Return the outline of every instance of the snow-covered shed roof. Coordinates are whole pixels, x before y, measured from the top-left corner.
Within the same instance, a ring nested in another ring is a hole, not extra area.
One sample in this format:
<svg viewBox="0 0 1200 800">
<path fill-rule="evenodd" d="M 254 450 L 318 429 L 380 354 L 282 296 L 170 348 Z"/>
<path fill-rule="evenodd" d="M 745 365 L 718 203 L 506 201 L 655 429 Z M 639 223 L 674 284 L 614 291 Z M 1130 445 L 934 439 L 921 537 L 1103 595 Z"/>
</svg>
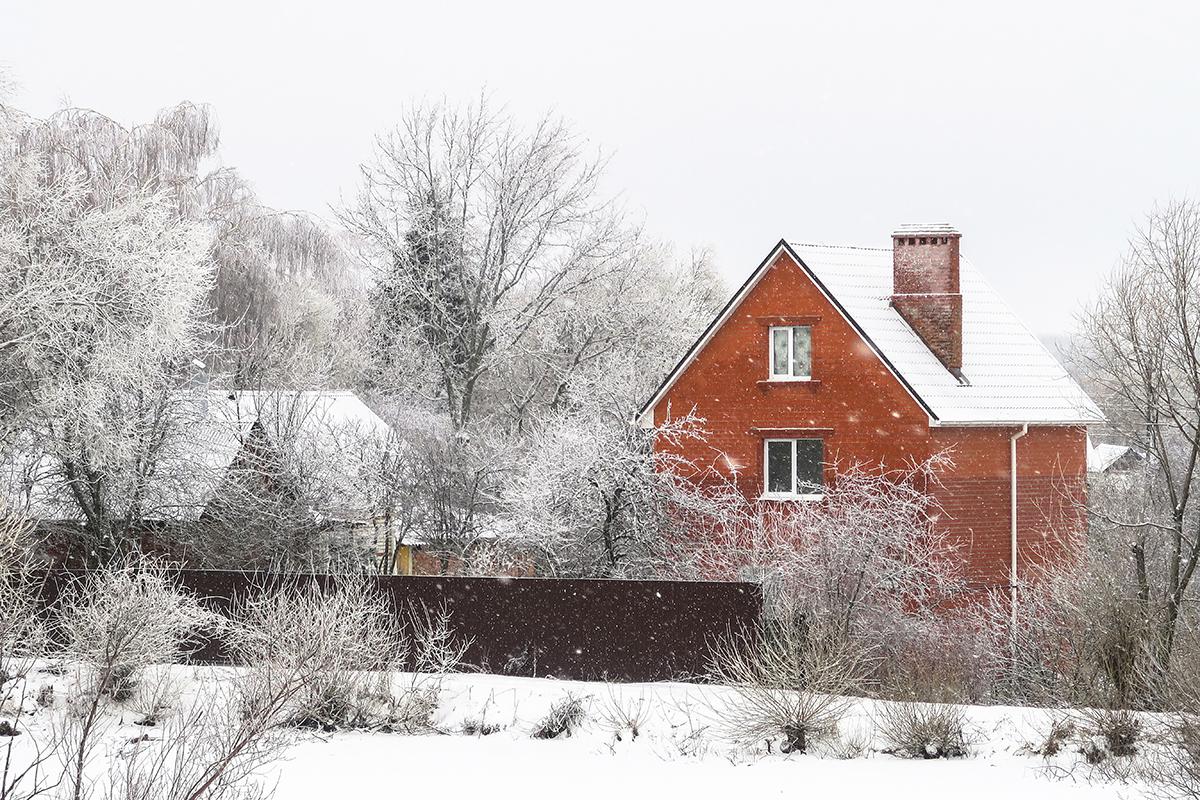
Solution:
<svg viewBox="0 0 1200 800">
<path fill-rule="evenodd" d="M 146 492 L 148 515 L 154 519 L 195 520 L 203 513 L 258 422 L 268 437 L 285 430 L 305 452 L 319 458 L 328 473 L 341 480 L 339 508 L 321 511 L 342 518 L 360 513 L 363 499 L 356 496 L 349 473 L 355 468 L 354 453 L 346 452 L 346 445 L 365 437 L 387 438 L 391 428 L 351 391 L 323 391 L 196 389 L 180 391 L 175 407 L 177 433 L 171 436 Z M 81 520 L 78 507 L 70 500 L 68 484 L 58 462 L 50 455 L 30 452 L 5 468 L 0 476 L 0 507 L 17 508 L 29 516 L 42 519 Z"/>
<path fill-rule="evenodd" d="M 892 249 L 803 244 L 781 241 L 749 278 L 664 381 L 641 411 L 642 424 L 649 424 L 653 408 L 754 286 L 780 253 L 785 251 L 808 275 L 925 410 L 934 425 L 1087 424 L 1103 421 L 1101 411 L 965 257 L 960 259 L 960 281 L 963 300 L 963 382 L 951 374 L 889 302 L 894 289 Z"/>
<path fill-rule="evenodd" d="M 1106 443 L 1097 443 L 1088 438 L 1087 469 L 1089 473 L 1104 473 L 1110 470 L 1120 471 L 1140 462 L 1144 459 L 1144 451 L 1125 445 Z"/>
<path fill-rule="evenodd" d="M 1131 449 L 1127 446 L 1104 443 L 1095 444 L 1089 441 L 1087 456 L 1087 471 L 1094 473 L 1101 473 L 1107 470 Z"/>
</svg>

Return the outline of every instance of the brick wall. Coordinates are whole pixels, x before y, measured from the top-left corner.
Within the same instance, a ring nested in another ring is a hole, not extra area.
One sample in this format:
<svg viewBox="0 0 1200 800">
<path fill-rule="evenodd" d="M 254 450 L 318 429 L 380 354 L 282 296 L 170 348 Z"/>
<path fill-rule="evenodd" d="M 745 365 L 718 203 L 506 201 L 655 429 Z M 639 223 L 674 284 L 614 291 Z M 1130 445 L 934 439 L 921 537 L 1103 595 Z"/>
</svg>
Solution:
<svg viewBox="0 0 1200 800">
<path fill-rule="evenodd" d="M 942 428 L 932 430 L 931 447 L 950 450 L 955 464 L 936 493 L 943 510 L 942 525 L 965 556 L 968 578 L 979 587 L 1008 586 L 1011 552 L 1010 438 L 1018 428 Z M 1083 427 L 1032 427 L 1017 443 L 1018 473 L 1018 572 L 1021 580 L 1029 576 L 1031 566 L 1070 557 L 1083 523 L 1078 507 L 1086 499 L 1086 433 Z"/>
<path fill-rule="evenodd" d="M 687 444 L 682 454 L 701 468 L 715 467 L 724 474 L 734 474 L 746 495 L 762 494 L 763 436 L 751 434 L 751 430 L 782 427 L 824 429 L 827 462 L 849 457 L 874 462 L 899 462 L 909 455 L 921 457 L 928 451 L 928 417 L 854 331 L 787 255 L 782 255 L 760 281 L 653 410 L 656 424 L 662 424 L 668 413 L 683 414 L 694 408 L 712 433 L 707 442 Z M 771 325 L 806 324 L 812 327 L 812 381 L 803 382 L 768 382 L 768 334 Z"/>
</svg>

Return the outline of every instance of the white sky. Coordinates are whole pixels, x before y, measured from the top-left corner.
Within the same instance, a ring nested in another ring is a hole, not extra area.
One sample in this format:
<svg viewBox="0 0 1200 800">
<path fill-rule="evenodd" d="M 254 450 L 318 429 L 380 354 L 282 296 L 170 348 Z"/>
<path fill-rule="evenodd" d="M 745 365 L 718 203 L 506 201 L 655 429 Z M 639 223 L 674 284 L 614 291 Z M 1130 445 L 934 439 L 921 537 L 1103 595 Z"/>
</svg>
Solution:
<svg viewBox="0 0 1200 800">
<path fill-rule="evenodd" d="M 520 118 L 554 108 L 611 157 L 607 184 L 645 219 L 649 230 L 682 246 L 711 245 L 731 287 L 749 272 L 779 238 L 886 246 L 895 224 L 947 220 L 964 232 L 963 249 L 1039 334 L 1060 333 L 1122 251 L 1129 230 L 1157 200 L 1199 194 L 1200 68 L 1194 49 L 1200 33 L 1200 3 L 1087 2 L 897 3 L 662 4 L 607 2 L 581 4 L 301 2 L 39 2 L 0 0 L 0 62 L 16 73 L 18 106 L 42 116 L 69 101 L 133 123 L 183 99 L 213 103 L 221 120 L 224 162 L 245 172 L 269 205 L 321 212 L 354 190 L 357 164 L 407 101 L 424 98 L 474 99 L 484 86 Z"/>
</svg>

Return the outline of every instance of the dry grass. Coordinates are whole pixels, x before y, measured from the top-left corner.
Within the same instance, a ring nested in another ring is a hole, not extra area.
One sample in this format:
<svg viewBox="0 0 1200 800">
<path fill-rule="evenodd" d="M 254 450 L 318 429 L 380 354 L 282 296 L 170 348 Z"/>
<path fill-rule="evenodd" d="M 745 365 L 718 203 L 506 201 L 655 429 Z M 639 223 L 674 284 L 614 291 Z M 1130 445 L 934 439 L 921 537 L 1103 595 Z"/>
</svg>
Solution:
<svg viewBox="0 0 1200 800">
<path fill-rule="evenodd" d="M 553 739 L 565 734 L 569 736 L 583 724 L 587 715 L 583 699 L 569 694 L 554 703 L 548 713 L 535 724 L 530 734 L 533 739 Z"/>
</svg>

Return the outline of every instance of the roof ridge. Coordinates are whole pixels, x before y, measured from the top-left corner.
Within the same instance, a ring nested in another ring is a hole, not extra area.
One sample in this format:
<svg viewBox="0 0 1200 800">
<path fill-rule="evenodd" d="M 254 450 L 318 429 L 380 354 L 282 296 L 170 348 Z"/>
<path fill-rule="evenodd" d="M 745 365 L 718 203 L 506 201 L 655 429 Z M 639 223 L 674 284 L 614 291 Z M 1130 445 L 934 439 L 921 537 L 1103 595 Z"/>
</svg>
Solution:
<svg viewBox="0 0 1200 800">
<path fill-rule="evenodd" d="M 841 245 L 810 242 L 789 241 L 788 243 L 794 247 L 817 247 L 829 249 L 856 250 L 887 252 L 891 252 L 893 248 L 887 247 L 873 247 L 854 245 Z"/>
</svg>

